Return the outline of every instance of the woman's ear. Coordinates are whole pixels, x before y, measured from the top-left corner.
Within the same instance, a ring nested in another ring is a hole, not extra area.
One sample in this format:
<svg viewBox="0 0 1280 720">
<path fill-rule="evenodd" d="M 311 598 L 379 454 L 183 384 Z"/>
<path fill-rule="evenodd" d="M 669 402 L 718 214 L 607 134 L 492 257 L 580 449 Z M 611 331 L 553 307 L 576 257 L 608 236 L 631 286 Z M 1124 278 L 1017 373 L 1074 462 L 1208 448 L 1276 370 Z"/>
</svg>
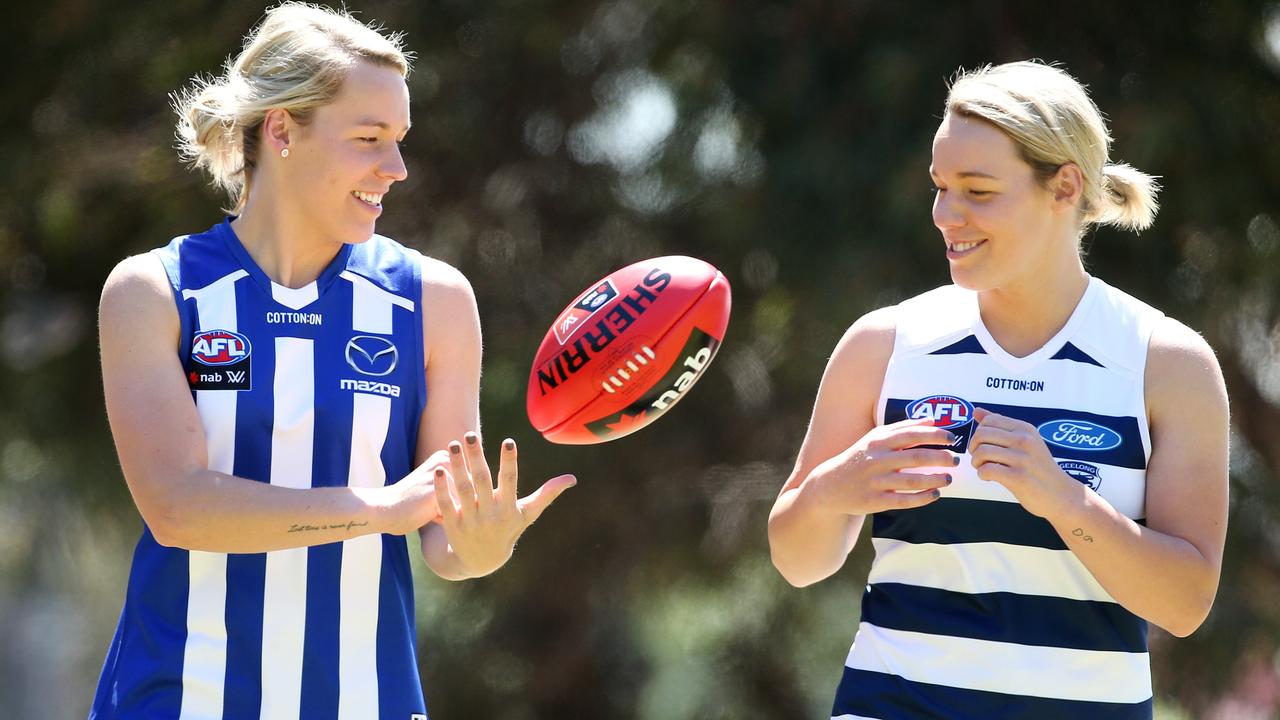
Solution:
<svg viewBox="0 0 1280 720">
<path fill-rule="evenodd" d="M 274 108 L 266 112 L 263 121 L 262 131 L 265 148 L 271 155 L 280 155 L 282 150 L 287 149 L 296 132 L 297 126 L 287 110 Z"/>
<path fill-rule="evenodd" d="M 1068 162 L 1061 165 L 1050 179 L 1048 187 L 1053 196 L 1054 209 L 1059 212 L 1079 207 L 1083 190 L 1083 175 L 1078 165 L 1072 162 Z"/>
</svg>

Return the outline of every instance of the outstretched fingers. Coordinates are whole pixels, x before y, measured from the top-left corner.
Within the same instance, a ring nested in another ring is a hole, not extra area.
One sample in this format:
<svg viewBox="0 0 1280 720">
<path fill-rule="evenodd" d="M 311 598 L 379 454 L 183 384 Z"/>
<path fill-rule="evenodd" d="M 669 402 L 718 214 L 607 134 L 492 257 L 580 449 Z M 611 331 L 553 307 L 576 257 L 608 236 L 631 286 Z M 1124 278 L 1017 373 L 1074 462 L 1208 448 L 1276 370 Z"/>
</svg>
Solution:
<svg viewBox="0 0 1280 720">
<path fill-rule="evenodd" d="M 503 441 L 501 446 L 496 499 L 498 503 L 505 505 L 509 503 L 514 503 L 517 497 L 518 471 L 518 462 L 517 447 L 514 439 L 508 438 Z"/>
<path fill-rule="evenodd" d="M 461 510 L 465 513 L 471 511 L 476 507 L 477 499 L 477 493 L 467 461 L 461 444 L 456 440 L 449 443 L 450 459 L 449 475 L 452 485 L 456 490 L 456 496 Z"/>
<path fill-rule="evenodd" d="M 525 498 L 519 500 L 517 505 L 523 518 L 526 527 L 536 521 L 549 505 L 567 489 L 576 485 L 576 477 L 570 474 L 566 474 L 551 479 Z"/>
</svg>

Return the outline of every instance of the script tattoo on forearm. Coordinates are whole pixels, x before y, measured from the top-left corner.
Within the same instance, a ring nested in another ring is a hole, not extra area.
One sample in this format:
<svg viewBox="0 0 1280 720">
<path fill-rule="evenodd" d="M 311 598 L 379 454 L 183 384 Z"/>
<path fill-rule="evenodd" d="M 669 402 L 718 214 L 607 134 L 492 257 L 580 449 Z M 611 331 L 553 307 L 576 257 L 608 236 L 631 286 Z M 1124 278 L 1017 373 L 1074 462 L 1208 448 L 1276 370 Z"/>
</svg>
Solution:
<svg viewBox="0 0 1280 720">
<path fill-rule="evenodd" d="M 1083 528 L 1077 528 L 1072 531 L 1072 535 L 1082 539 L 1086 542 L 1092 543 L 1095 541 L 1091 535 L 1086 534 Z"/>
<path fill-rule="evenodd" d="M 357 527 L 363 527 L 368 525 L 368 521 L 361 522 L 349 521 L 350 522 L 324 525 L 292 524 L 290 528 L 287 532 L 291 533 L 329 530 L 338 529 L 350 530 Z"/>
</svg>

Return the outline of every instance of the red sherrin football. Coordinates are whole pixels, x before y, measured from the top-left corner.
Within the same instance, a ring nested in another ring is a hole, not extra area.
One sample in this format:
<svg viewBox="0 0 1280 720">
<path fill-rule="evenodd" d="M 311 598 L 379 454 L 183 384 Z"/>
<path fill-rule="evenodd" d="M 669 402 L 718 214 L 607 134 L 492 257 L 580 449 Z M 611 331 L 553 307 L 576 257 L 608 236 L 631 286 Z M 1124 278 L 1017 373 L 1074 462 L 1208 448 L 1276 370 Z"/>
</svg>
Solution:
<svg viewBox="0 0 1280 720">
<path fill-rule="evenodd" d="M 669 256 L 645 260 L 616 271 L 584 291 L 562 312 L 544 338 L 535 357 L 528 384 L 527 409 L 531 424 L 549 441 L 565 444 L 593 444 L 619 438 L 645 427 L 673 407 L 705 371 L 721 344 L 730 314 L 731 295 L 728 280 L 712 265 L 691 257 Z"/>
</svg>

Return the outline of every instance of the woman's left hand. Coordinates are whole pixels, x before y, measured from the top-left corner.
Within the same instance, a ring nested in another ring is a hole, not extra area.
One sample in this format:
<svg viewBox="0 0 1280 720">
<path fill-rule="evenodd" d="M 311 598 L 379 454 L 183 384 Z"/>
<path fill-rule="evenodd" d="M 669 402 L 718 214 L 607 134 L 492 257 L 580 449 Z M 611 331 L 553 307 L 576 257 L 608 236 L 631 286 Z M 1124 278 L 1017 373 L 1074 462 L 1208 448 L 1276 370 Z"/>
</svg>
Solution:
<svg viewBox="0 0 1280 720">
<path fill-rule="evenodd" d="M 503 565 L 510 557 L 517 539 L 561 493 L 577 482 L 571 474 L 554 477 L 524 499 L 517 498 L 517 455 L 515 442 L 510 438 L 503 440 L 496 488 L 476 432 L 468 432 L 463 443 L 454 440 L 448 445 L 449 468 L 437 468 L 435 474 L 440 520 L 455 558 L 466 575 L 474 577 L 487 575 Z"/>
<path fill-rule="evenodd" d="M 993 413 L 977 407 L 973 415 L 977 426 L 970 439 L 968 449 L 975 470 L 980 479 L 999 483 L 1010 491 L 1028 512 L 1046 519 L 1066 511 L 1083 499 L 1084 486 L 1065 473 L 1056 462 L 1036 428 L 1029 423 Z"/>
</svg>

